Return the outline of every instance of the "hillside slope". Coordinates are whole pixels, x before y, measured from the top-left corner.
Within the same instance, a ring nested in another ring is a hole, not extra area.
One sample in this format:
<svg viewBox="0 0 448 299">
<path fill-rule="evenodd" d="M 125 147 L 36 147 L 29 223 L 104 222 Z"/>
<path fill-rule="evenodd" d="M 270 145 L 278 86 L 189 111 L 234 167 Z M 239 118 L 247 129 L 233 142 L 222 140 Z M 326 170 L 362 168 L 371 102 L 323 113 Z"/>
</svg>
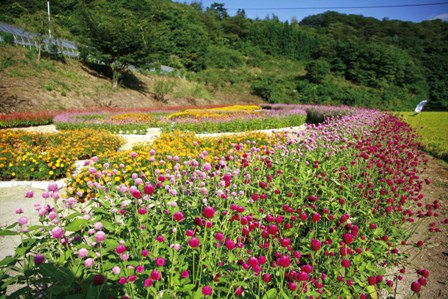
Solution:
<svg viewBox="0 0 448 299">
<path fill-rule="evenodd" d="M 224 92 L 217 93 L 209 91 L 206 86 L 183 79 L 157 75 L 156 74 L 144 75 L 138 72 L 131 72 L 125 76 L 122 86 L 115 89 L 111 89 L 110 76 L 106 68 L 87 66 L 75 60 L 69 59 L 56 60 L 45 58 L 37 64 L 34 52 L 27 49 L 9 46 L 1 46 L 0 51 L 0 113 L 23 112 L 27 111 L 50 110 L 83 109 L 97 107 L 140 107 L 220 104 L 247 103 L 262 103 L 260 99 L 246 92 L 228 94 Z"/>
</svg>

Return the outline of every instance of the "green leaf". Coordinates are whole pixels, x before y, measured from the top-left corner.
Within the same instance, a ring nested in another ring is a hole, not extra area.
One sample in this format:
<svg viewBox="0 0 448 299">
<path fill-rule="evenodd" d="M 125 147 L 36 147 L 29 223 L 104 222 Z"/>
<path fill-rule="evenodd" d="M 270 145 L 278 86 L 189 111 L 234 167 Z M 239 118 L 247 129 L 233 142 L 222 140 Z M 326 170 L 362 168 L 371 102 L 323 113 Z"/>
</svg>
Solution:
<svg viewBox="0 0 448 299">
<path fill-rule="evenodd" d="M 73 219 L 77 217 L 83 216 L 83 214 L 79 212 L 74 212 L 74 213 L 69 215 L 65 217 L 64 216 L 65 220 L 69 220 Z"/>
<path fill-rule="evenodd" d="M 3 260 L 0 261 L 0 267 L 14 264 L 17 262 L 17 259 L 14 258 L 10 256 L 6 256 Z"/>
<path fill-rule="evenodd" d="M 29 232 L 44 228 L 44 229 L 48 227 L 41 225 L 34 225 L 28 228 L 28 230 Z"/>
<path fill-rule="evenodd" d="M 20 256 L 23 256 L 30 251 L 31 248 L 35 245 L 36 241 L 35 239 L 25 239 L 16 249 L 16 254 Z"/>
<path fill-rule="evenodd" d="M 183 292 L 188 292 L 192 291 L 195 287 L 195 285 L 193 284 L 189 284 L 184 286 L 183 286 L 180 291 Z"/>
<path fill-rule="evenodd" d="M 18 235 L 18 233 L 14 231 L 8 230 L 1 230 L 0 232 L 0 236 L 9 236 Z"/>
<path fill-rule="evenodd" d="M 273 289 L 271 289 L 267 292 L 265 294 L 262 298 L 263 299 L 270 299 L 277 298 L 277 291 L 274 287 Z"/>
<path fill-rule="evenodd" d="M 73 232 L 77 231 L 85 227 L 89 222 L 88 220 L 82 219 L 75 219 L 75 220 L 66 226 L 65 229 L 66 231 Z"/>
<path fill-rule="evenodd" d="M 195 293 L 193 299 L 201 299 L 202 297 L 202 291 L 199 287 L 198 289 Z"/>
</svg>

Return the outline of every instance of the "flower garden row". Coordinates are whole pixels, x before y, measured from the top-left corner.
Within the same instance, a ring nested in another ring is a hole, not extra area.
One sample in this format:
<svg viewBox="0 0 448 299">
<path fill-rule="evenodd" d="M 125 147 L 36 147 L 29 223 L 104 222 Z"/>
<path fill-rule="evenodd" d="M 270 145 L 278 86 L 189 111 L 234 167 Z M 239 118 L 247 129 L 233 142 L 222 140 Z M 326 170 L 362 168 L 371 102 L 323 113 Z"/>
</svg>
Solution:
<svg viewBox="0 0 448 299">
<path fill-rule="evenodd" d="M 55 116 L 54 121 L 58 130 L 76 130 L 88 127 L 88 128 L 105 129 L 112 133 L 133 134 L 146 134 L 149 127 L 158 127 L 164 132 L 172 132 L 178 130 L 186 132 L 204 133 L 237 132 L 252 130 L 272 129 L 302 125 L 306 119 L 306 112 L 301 108 L 263 111 L 260 106 L 242 106 L 238 105 L 217 108 L 205 109 L 186 109 L 182 111 L 169 114 L 164 111 L 148 113 L 139 112 L 123 113 L 99 113 L 93 114 L 89 112 L 76 113 L 70 112 L 62 113 Z"/>
<path fill-rule="evenodd" d="M 86 161 L 86 167 L 78 176 L 70 178 L 66 198 L 61 200 L 55 185 L 51 184 L 43 195 L 48 204 L 36 208 L 40 223 L 30 224 L 27 216 L 19 215 L 18 222 L 0 231 L 2 235 L 20 235 L 22 241 L 13 256 L 0 261 L 2 272 L 2 289 L 11 284 L 21 283 L 26 285 L 16 293 L 26 297 L 63 297 L 70 294 L 79 294 L 79 298 L 228 298 L 241 296 L 245 298 L 364 298 L 376 289 L 388 289 L 392 294 L 407 264 L 407 248 L 424 245 L 425 239 L 410 245 L 408 238 L 419 218 L 437 216 L 438 201 L 423 206 L 421 192 L 425 182 L 420 179 L 420 167 L 427 161 L 409 126 L 397 117 L 371 110 L 358 110 L 354 114 L 337 116 L 318 125 L 309 125 L 306 132 L 293 132 L 270 136 L 258 135 L 199 140 L 191 134 L 164 135 L 153 146 L 107 155 L 98 155 Z M 429 270 L 417 269 L 420 277 L 409 286 L 417 294 L 426 286 Z M 434 223 L 430 232 L 440 232 L 438 224 Z M 386 272 L 386 267 L 394 267 L 398 273 Z M 5 271 L 14 265 L 13 272 Z"/>
<path fill-rule="evenodd" d="M 4 130 L 0 131 L 0 180 L 53 180 L 68 177 L 73 170 L 75 161 L 98 154 L 107 155 L 118 150 L 123 143 L 121 138 L 108 134 L 108 132 L 136 132 L 145 133 L 148 127 L 154 125 L 160 125 L 164 131 L 178 130 L 202 132 L 245 131 L 261 129 L 295 126 L 303 124 L 306 118 L 306 112 L 302 109 L 296 108 L 279 110 L 275 109 L 267 113 L 261 112 L 259 106 L 229 106 L 224 108 L 192 109 L 173 113 L 165 117 L 156 117 L 148 113 L 140 112 L 129 112 L 119 113 L 115 111 L 103 112 L 69 112 L 60 114 L 55 117 L 58 129 L 65 130 L 54 134 L 31 133 L 22 131 L 12 131 Z M 156 143 L 164 146 L 164 139 Z M 336 111 L 341 108 L 331 108 Z M 185 138 L 179 135 L 180 139 Z M 331 109 L 323 107 L 321 109 Z"/>
</svg>

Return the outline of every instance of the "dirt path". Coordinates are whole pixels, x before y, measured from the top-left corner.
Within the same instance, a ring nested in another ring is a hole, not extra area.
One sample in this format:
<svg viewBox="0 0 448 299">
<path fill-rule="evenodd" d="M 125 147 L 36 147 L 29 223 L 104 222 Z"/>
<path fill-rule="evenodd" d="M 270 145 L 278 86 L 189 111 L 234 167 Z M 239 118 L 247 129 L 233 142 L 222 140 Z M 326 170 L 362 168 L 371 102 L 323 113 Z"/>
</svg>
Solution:
<svg viewBox="0 0 448 299">
<path fill-rule="evenodd" d="M 430 184 L 423 187 L 423 206 L 429 205 L 433 205 L 434 201 L 438 200 L 440 204 L 440 208 L 433 210 L 433 216 L 421 219 L 414 215 L 414 218 L 422 222 L 416 231 L 407 243 L 416 245 L 418 241 L 424 241 L 424 246 L 420 248 L 409 246 L 404 246 L 399 250 L 409 252 L 410 256 L 410 262 L 406 268 L 406 273 L 402 274 L 403 280 L 398 282 L 395 297 L 389 297 L 395 295 L 390 293 L 388 297 L 384 294 L 380 297 L 384 299 L 388 298 L 403 299 L 411 298 L 413 294 L 411 287 L 412 282 L 417 281 L 420 276 L 416 273 L 415 269 L 428 269 L 430 273 L 427 285 L 422 287 L 420 292 L 421 298 L 448 299 L 448 224 L 444 223 L 448 216 L 448 165 L 431 157 L 421 179 L 430 179 Z M 429 231 L 430 223 L 434 223 L 434 229 L 438 228 L 441 232 L 433 232 Z M 438 216 L 434 216 L 437 212 Z"/>
</svg>

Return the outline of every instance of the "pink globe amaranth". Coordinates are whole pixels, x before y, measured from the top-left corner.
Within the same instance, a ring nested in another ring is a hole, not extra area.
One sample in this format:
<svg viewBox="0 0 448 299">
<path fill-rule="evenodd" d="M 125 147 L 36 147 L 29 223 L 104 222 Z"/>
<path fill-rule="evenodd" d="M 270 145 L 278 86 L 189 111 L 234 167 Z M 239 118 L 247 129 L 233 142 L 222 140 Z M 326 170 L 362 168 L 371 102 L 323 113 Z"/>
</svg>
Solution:
<svg viewBox="0 0 448 299">
<path fill-rule="evenodd" d="M 187 270 L 185 270 L 181 272 L 181 276 L 182 278 L 186 278 L 189 277 L 189 271 Z"/>
<path fill-rule="evenodd" d="M 125 245 L 120 244 L 120 245 L 117 246 L 115 251 L 116 251 L 117 254 L 121 254 L 125 252 L 127 249 Z"/>
<path fill-rule="evenodd" d="M 427 284 L 427 279 L 424 277 L 420 277 L 418 280 L 418 281 L 422 286 L 426 286 Z"/>
<path fill-rule="evenodd" d="M 417 281 L 413 281 L 415 282 L 412 282 L 411 286 L 411 290 L 416 293 L 419 293 L 421 290 L 421 284 Z"/>
<path fill-rule="evenodd" d="M 416 272 L 424 277 L 427 278 L 428 278 L 430 274 L 428 270 L 426 269 L 421 269 Z"/>
<path fill-rule="evenodd" d="M 346 259 L 344 259 L 341 261 L 341 265 L 345 268 L 349 268 L 350 266 L 350 261 Z"/>
<path fill-rule="evenodd" d="M 34 192 L 32 191 L 27 191 L 25 197 L 28 198 L 33 198 L 34 194 Z"/>
<path fill-rule="evenodd" d="M 51 230 L 51 236 L 56 239 L 59 239 L 63 237 L 65 232 L 64 231 L 61 227 L 57 226 L 55 227 Z"/>
<path fill-rule="evenodd" d="M 91 258 L 89 258 L 85 260 L 84 265 L 85 267 L 89 268 L 93 266 L 94 262 L 95 261 Z"/>
<path fill-rule="evenodd" d="M 202 289 L 202 293 L 204 296 L 208 296 L 212 295 L 213 291 L 211 287 L 208 285 L 204 286 Z"/>
<path fill-rule="evenodd" d="M 148 278 L 144 280 L 144 287 L 149 287 L 153 284 L 153 280 L 149 278 Z"/>
<path fill-rule="evenodd" d="M 243 288 L 241 287 L 237 287 L 235 290 L 234 294 L 236 295 L 234 296 L 241 296 L 243 292 Z"/>
<path fill-rule="evenodd" d="M 59 189 L 57 183 L 53 182 L 49 183 L 47 187 L 47 191 L 52 192 L 54 192 L 58 190 Z"/>
<path fill-rule="evenodd" d="M 369 285 L 376 285 L 377 283 L 377 278 L 374 276 L 370 276 L 368 279 L 368 280 Z"/>
<path fill-rule="evenodd" d="M 195 248 L 199 246 L 200 244 L 200 243 L 199 239 L 195 237 L 191 237 L 189 241 L 189 246 L 193 248 Z"/>
<path fill-rule="evenodd" d="M 265 283 L 269 283 L 272 279 L 272 275 L 268 273 L 265 273 L 262 278 Z"/>
<path fill-rule="evenodd" d="M 288 283 L 288 286 L 289 290 L 294 291 L 297 289 L 297 284 L 293 282 L 289 282 L 291 283 Z"/>
<path fill-rule="evenodd" d="M 125 277 L 120 277 L 119 280 L 119 284 L 123 285 L 126 284 L 127 280 L 127 278 Z"/>
<path fill-rule="evenodd" d="M 100 274 L 98 274 L 94 276 L 93 280 L 93 284 L 96 285 L 102 285 L 105 281 L 106 280 L 104 276 Z"/>
<path fill-rule="evenodd" d="M 131 194 L 133 197 L 138 199 L 142 197 L 142 195 L 140 191 L 139 190 L 135 190 L 131 192 Z"/>
<path fill-rule="evenodd" d="M 87 256 L 88 254 L 88 250 L 85 248 L 80 248 L 78 251 L 78 257 L 83 258 Z"/>
<path fill-rule="evenodd" d="M 156 263 L 157 266 L 160 267 L 164 266 L 166 262 L 164 258 L 157 258 L 155 263 Z"/>
<path fill-rule="evenodd" d="M 98 231 L 95 235 L 95 240 L 100 243 L 101 242 L 103 242 L 106 238 L 106 234 L 102 231 Z"/>
<path fill-rule="evenodd" d="M 215 239 L 220 242 L 222 242 L 224 239 L 224 234 L 220 232 L 217 232 L 215 235 Z"/>
<path fill-rule="evenodd" d="M 204 217 L 209 219 L 214 217 L 215 211 L 216 210 L 212 207 L 208 206 L 204 208 L 203 213 L 202 213 Z"/>
<path fill-rule="evenodd" d="M 175 221 L 179 222 L 184 219 L 184 216 L 182 212 L 178 211 L 179 212 L 174 213 L 173 218 Z"/>
<path fill-rule="evenodd" d="M 228 238 L 227 238 L 225 242 L 225 245 L 228 250 L 232 250 L 234 249 L 236 245 L 234 241 Z"/>
<path fill-rule="evenodd" d="M 154 270 L 153 270 L 150 275 L 150 278 L 153 280 L 157 281 L 161 279 L 161 275 L 160 271 Z"/>
<path fill-rule="evenodd" d="M 19 218 L 17 222 L 18 222 L 18 224 L 22 226 L 28 224 L 29 220 L 28 217 L 24 216 L 23 216 Z"/>
<path fill-rule="evenodd" d="M 345 243 L 346 244 L 348 245 L 352 243 L 354 239 L 354 236 L 353 235 L 349 233 L 345 233 L 343 236 L 343 239 Z"/>
<path fill-rule="evenodd" d="M 152 195 L 154 191 L 154 186 L 153 186 L 149 184 L 147 185 L 145 185 L 144 188 L 144 193 L 148 195 Z"/>
<path fill-rule="evenodd" d="M 113 274 L 118 275 L 121 271 L 121 270 L 118 266 L 114 266 L 111 271 L 112 271 Z"/>
<path fill-rule="evenodd" d="M 311 247 L 314 251 L 318 251 L 321 247 L 321 242 L 319 240 L 313 239 L 311 241 Z"/>
<path fill-rule="evenodd" d="M 41 254 L 38 254 L 34 256 L 34 263 L 37 265 L 43 263 L 45 261 L 45 257 Z"/>
</svg>

